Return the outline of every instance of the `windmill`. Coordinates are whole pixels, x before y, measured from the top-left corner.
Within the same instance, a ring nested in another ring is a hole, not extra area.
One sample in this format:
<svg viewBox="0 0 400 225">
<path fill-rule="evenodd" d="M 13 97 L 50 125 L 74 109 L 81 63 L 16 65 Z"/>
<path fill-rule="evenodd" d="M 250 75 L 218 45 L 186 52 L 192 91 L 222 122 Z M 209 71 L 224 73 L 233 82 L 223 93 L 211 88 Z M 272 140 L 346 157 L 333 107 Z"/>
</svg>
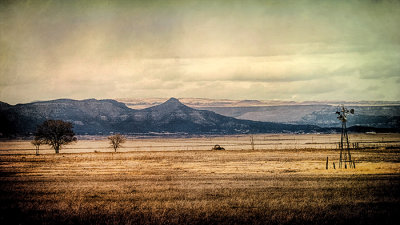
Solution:
<svg viewBox="0 0 400 225">
<path fill-rule="evenodd" d="M 345 168 L 347 168 L 347 162 L 349 165 L 351 169 L 351 167 L 355 168 L 355 162 L 351 159 L 350 146 L 349 141 L 346 124 L 347 120 L 347 116 L 350 112 L 350 114 L 354 114 L 354 109 L 349 110 L 343 105 L 339 106 L 337 112 L 336 110 L 337 117 L 342 123 L 341 136 L 341 140 L 339 145 L 340 151 L 339 169 L 340 167 L 341 169 L 344 162 Z"/>
</svg>

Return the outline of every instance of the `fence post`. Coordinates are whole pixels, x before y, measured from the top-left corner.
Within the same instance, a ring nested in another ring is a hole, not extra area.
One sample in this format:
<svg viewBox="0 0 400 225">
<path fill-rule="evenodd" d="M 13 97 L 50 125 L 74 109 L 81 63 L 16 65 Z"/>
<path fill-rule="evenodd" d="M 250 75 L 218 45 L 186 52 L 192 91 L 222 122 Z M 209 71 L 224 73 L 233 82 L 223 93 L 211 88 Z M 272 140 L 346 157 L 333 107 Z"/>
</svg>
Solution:
<svg viewBox="0 0 400 225">
<path fill-rule="evenodd" d="M 326 170 L 328 170 L 328 158 L 327 156 L 326 163 Z"/>
</svg>

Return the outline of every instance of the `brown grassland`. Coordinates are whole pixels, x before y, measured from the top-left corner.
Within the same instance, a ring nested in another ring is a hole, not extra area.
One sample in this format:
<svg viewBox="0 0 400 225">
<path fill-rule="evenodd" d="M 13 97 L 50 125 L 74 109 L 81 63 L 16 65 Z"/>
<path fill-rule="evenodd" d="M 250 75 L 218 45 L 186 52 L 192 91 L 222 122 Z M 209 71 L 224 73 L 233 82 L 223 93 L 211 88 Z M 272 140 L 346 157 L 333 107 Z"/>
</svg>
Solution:
<svg viewBox="0 0 400 225">
<path fill-rule="evenodd" d="M 34 147 L 27 141 L 0 141 L 0 224 L 400 224 L 400 134 L 386 134 L 372 136 L 364 135 L 352 136 L 363 148 L 352 149 L 352 155 L 356 162 L 356 169 L 337 169 L 339 151 L 335 148 L 338 135 L 259 135 L 255 137 L 255 150 L 251 150 L 248 136 L 238 136 L 171 139 L 131 139 L 115 154 L 105 140 L 92 140 L 80 141 L 63 149 L 58 155 L 46 147 L 38 157 L 34 153 Z M 211 151 L 212 144 L 221 144 L 227 151 Z M 326 157 L 329 157 L 329 169 L 326 169 Z M 332 168 L 335 161 L 336 169 Z"/>
</svg>

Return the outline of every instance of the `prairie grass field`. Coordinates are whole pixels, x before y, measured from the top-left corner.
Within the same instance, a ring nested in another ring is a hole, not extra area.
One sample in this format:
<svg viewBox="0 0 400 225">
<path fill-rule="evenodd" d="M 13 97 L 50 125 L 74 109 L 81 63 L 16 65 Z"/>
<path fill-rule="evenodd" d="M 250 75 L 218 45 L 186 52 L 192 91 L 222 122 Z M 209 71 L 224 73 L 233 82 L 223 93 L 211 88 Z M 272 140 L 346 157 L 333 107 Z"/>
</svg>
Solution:
<svg viewBox="0 0 400 225">
<path fill-rule="evenodd" d="M 105 138 L 82 138 L 76 143 L 66 146 L 57 155 L 49 147 L 41 146 L 40 155 L 36 156 L 34 148 L 28 140 L 0 141 L 0 224 L 400 224 L 400 134 L 350 134 L 350 141 L 359 143 L 359 148 L 350 150 L 356 162 L 356 168 L 338 168 L 339 151 L 336 146 L 340 136 L 336 134 L 290 135 L 254 135 L 254 151 L 250 143 L 249 136 L 232 136 L 177 138 L 130 138 L 115 154 Z M 215 143 L 225 147 L 226 151 L 214 151 L 210 150 Z M 326 170 L 326 158 L 329 166 Z M 336 161 L 336 170 L 332 167 Z"/>
</svg>

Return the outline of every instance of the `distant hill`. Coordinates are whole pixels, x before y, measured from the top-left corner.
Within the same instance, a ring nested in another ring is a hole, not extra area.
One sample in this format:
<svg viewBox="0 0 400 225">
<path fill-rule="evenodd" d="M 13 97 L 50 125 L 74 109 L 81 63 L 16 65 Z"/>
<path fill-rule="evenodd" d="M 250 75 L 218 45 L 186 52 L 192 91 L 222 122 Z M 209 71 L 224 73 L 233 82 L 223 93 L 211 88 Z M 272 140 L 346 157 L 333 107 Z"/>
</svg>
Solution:
<svg viewBox="0 0 400 225">
<path fill-rule="evenodd" d="M 212 111 L 222 115 L 239 119 L 267 122 L 298 124 L 309 124 L 324 127 L 340 127 L 340 121 L 337 120 L 335 113 L 338 105 L 343 104 L 349 108 L 354 108 L 356 113 L 350 116 L 348 122 L 348 126 L 356 126 L 386 128 L 400 128 L 400 101 L 353 101 L 349 102 L 327 101 L 309 101 L 305 102 L 285 101 L 269 100 L 271 101 L 245 100 L 229 100 L 225 99 L 221 100 L 196 98 L 184 98 L 180 100 L 185 104 L 193 108 Z M 156 105 L 165 100 L 161 98 L 147 99 L 132 99 L 127 98 L 118 100 L 127 104 L 127 106 L 136 109 L 148 107 Z"/>
<path fill-rule="evenodd" d="M 129 118 L 120 125 L 123 132 L 128 133 L 133 131 L 146 133 L 147 132 L 181 132 L 191 134 L 225 134 L 248 133 L 264 133 L 297 132 L 310 132 L 319 128 L 316 126 L 300 125 L 302 126 L 265 122 L 261 122 L 246 120 L 241 120 L 230 117 L 220 115 L 212 111 L 194 109 L 183 104 L 179 100 L 172 98 L 167 101 L 159 105 L 137 111 Z"/>
<path fill-rule="evenodd" d="M 125 104 L 112 100 L 100 100 L 90 99 L 81 101 L 68 99 L 60 99 L 58 100 L 46 101 L 23 104 L 19 104 L 14 106 L 6 105 L 0 105 L 0 119 L 1 123 L 6 125 L 0 128 L 0 132 L 4 134 L 26 134 L 33 133 L 36 129 L 37 125 L 48 119 L 58 119 L 68 121 L 73 123 L 74 129 L 77 133 L 89 133 L 93 134 L 114 129 L 113 125 L 126 120 L 135 110 L 128 108 Z"/>
<path fill-rule="evenodd" d="M 19 104 L 14 106 L 4 103 L 0 103 L 0 121 L 2 125 L 0 131 L 3 136 L 12 135 L 28 135 L 33 133 L 38 125 L 47 119 L 59 119 L 74 123 L 74 131 L 79 134 L 108 134 L 111 132 L 116 132 L 128 134 L 171 133 L 196 134 L 227 134 L 260 133 L 303 132 L 314 132 L 319 130 L 319 127 L 310 125 L 295 125 L 267 122 L 262 122 L 247 120 L 242 120 L 221 115 L 211 111 L 195 109 L 182 104 L 178 99 L 172 98 L 161 104 L 151 107 L 139 110 L 129 108 L 123 103 L 113 100 L 98 100 L 94 99 L 82 100 L 61 99 L 50 101 L 37 102 L 26 104 Z"/>
<path fill-rule="evenodd" d="M 205 107 L 201 109 L 213 111 L 222 115 L 234 117 L 240 119 L 250 119 L 258 121 L 269 121 L 281 123 L 302 124 L 308 124 L 323 127 L 336 127 L 340 126 L 340 121 L 337 120 L 336 115 L 337 106 L 335 106 L 324 104 L 320 104 L 316 105 L 291 105 L 271 106 L 249 107 Z M 371 106 L 363 105 L 346 105 L 346 107 L 355 109 L 355 115 L 349 115 L 348 126 L 365 126 L 381 128 L 400 128 L 400 105 L 393 105 L 387 106 L 375 105 Z"/>
</svg>

